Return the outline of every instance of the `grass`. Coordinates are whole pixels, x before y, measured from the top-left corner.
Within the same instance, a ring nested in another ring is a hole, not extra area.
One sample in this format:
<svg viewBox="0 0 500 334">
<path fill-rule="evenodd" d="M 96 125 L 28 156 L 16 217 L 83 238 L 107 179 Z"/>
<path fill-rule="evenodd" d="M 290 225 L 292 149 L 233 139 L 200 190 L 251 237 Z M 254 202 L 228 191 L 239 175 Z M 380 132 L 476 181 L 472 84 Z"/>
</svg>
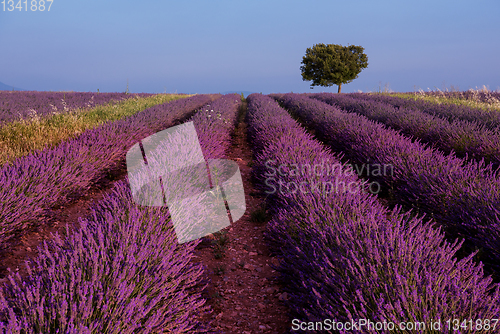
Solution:
<svg viewBox="0 0 500 334">
<path fill-rule="evenodd" d="M 40 117 L 34 112 L 29 119 L 20 120 L 8 123 L 0 127 L 0 165 L 11 162 L 18 157 L 24 156 L 36 150 L 40 150 L 47 146 L 52 147 L 65 140 L 72 138 L 86 130 L 94 128 L 106 122 L 110 122 L 118 120 L 137 113 L 149 107 L 169 101 L 190 96 L 191 95 L 157 94 L 152 96 L 143 98 L 136 97 L 120 102 L 111 102 L 105 105 L 97 106 L 91 109 L 79 109 L 63 113 L 56 113 L 52 115 L 44 117 Z"/>
<path fill-rule="evenodd" d="M 224 257 L 226 248 L 228 245 L 229 241 L 230 241 L 228 236 L 227 235 L 227 231 L 223 230 L 220 231 L 213 234 L 214 238 L 212 241 L 212 247 L 215 260 L 216 259 L 220 259 Z"/>
<path fill-rule="evenodd" d="M 431 96 L 424 93 L 391 93 L 388 95 L 404 98 L 416 100 L 421 99 L 430 102 L 441 104 L 452 104 L 461 105 L 472 108 L 476 108 L 486 110 L 495 110 L 500 111 L 500 101 L 493 98 L 488 102 L 482 102 L 476 99 L 467 99 L 463 96 L 453 97 L 442 95 L 437 95 Z"/>
<path fill-rule="evenodd" d="M 268 220 L 268 218 L 266 206 L 266 202 L 262 202 L 264 203 L 257 209 L 251 213 L 251 217 L 250 218 L 252 222 L 257 223 L 266 223 Z"/>
</svg>

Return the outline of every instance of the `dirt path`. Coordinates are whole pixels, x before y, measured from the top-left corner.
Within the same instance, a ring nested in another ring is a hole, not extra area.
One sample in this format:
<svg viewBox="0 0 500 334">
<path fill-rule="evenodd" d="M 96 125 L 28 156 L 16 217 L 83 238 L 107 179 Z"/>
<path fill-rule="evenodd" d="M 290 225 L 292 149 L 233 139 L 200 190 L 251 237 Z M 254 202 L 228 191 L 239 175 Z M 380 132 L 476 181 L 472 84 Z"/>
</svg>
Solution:
<svg viewBox="0 0 500 334">
<path fill-rule="evenodd" d="M 252 151 L 247 141 L 246 124 L 243 119 L 246 111 L 246 103 L 243 104 L 239 119 L 239 124 L 235 131 L 234 143 L 228 154 L 228 158 L 237 162 L 239 166 L 244 186 L 247 211 L 243 217 L 224 230 L 210 238 L 205 238 L 194 255 L 208 268 L 209 284 L 206 295 L 208 302 L 213 308 L 212 318 L 214 331 L 227 334 L 274 333 L 278 334 L 285 333 L 290 327 L 290 321 L 287 314 L 287 310 L 281 301 L 287 298 L 286 293 L 281 293 L 277 281 L 278 273 L 271 268 L 272 264 L 277 264 L 276 259 L 270 256 L 263 237 L 266 224 L 265 217 L 265 211 L 262 206 L 263 200 L 254 189 L 251 180 L 251 171 Z"/>
</svg>

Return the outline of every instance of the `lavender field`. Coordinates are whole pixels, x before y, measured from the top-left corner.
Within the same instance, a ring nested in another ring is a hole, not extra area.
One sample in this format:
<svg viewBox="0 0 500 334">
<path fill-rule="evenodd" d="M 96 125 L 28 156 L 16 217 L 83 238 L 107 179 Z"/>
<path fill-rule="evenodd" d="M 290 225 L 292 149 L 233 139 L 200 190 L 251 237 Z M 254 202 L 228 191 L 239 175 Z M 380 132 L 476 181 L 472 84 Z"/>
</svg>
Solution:
<svg viewBox="0 0 500 334">
<path fill-rule="evenodd" d="M 115 102 L 137 96 L 148 96 L 152 94 L 103 93 L 83 92 L 30 92 L 8 91 L 0 91 L 0 124 L 15 120 L 23 119 L 29 116 L 43 116 L 48 114 L 66 112 L 80 108 L 90 108 L 113 101 Z"/>
<path fill-rule="evenodd" d="M 497 95 L 464 93 L 440 94 L 448 103 L 428 99 L 431 94 L 381 94 L 373 93 L 251 94 L 246 98 L 237 94 L 162 95 L 114 93 L 0 92 L 0 132 L 19 122 L 23 124 L 12 138 L 0 143 L 7 154 L 0 167 L 0 332 L 8 334 L 49 333 L 452 333 L 500 333 L 500 217 L 500 109 L 496 107 Z M 140 207 L 133 200 L 125 164 L 127 151 L 143 139 L 165 129 L 192 121 L 205 159 L 232 159 L 252 170 L 243 176 L 247 203 L 260 198 L 263 207 L 247 206 L 247 218 L 264 225 L 265 253 L 244 249 L 254 259 L 241 262 L 235 254 L 237 241 L 249 236 L 237 235 L 224 239 L 224 234 L 248 220 L 237 221 L 220 233 L 179 245 L 168 207 Z M 49 125 L 54 133 L 63 133 L 68 123 L 51 120 L 71 111 L 86 112 L 110 104 L 78 122 L 89 123 L 54 140 L 36 144 L 42 136 L 31 136 Z M 212 291 L 237 274 L 238 288 Z M 286 322 L 279 325 L 270 316 L 282 306 Z M 234 158 L 234 153 L 243 148 L 249 146 L 251 159 Z M 247 298 L 251 306 L 242 311 L 236 301 Z M 214 259 L 202 256 L 203 248 L 213 249 Z M 260 286 L 247 283 L 250 276 L 260 277 Z M 274 278 L 259 276 L 266 266 Z M 70 211 L 72 207 L 85 205 L 87 211 Z M 475 105 L 462 104 L 455 100 L 475 100 Z M 233 315 L 221 325 L 222 313 Z M 34 114 L 47 121 L 41 124 Z"/>
</svg>

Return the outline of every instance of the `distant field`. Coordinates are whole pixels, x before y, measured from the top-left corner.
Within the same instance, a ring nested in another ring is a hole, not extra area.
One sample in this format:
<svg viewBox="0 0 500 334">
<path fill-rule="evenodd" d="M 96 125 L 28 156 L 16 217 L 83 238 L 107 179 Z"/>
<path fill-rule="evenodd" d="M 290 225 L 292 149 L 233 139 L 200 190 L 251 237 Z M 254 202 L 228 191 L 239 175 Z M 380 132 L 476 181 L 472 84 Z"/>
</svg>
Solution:
<svg viewBox="0 0 500 334">
<path fill-rule="evenodd" d="M 493 109 L 500 110 L 500 92 L 494 92 L 484 89 L 482 90 L 470 90 L 463 92 L 456 91 L 452 92 L 437 92 L 405 93 L 393 93 L 389 95 L 400 97 L 416 99 L 420 99 L 431 102 L 460 105 L 472 108 L 476 108 L 488 110 Z"/>
<path fill-rule="evenodd" d="M 47 146 L 51 147 L 84 131 L 95 127 L 107 122 L 114 121 L 134 114 L 152 106 L 187 96 L 182 95 L 162 94 L 141 97 L 137 95 L 117 94 L 112 93 L 102 98 L 100 94 L 88 94 L 84 99 L 76 93 L 48 93 L 49 97 L 42 93 L 8 92 L 8 98 L 1 102 L 0 117 L 3 112 L 10 118 L 4 117 L 4 122 L 0 124 L 0 164 L 25 155 L 34 150 L 38 150 Z M 23 102 L 22 106 L 18 105 L 17 101 L 22 98 L 22 94 L 29 96 L 27 100 Z M 55 94 L 57 99 L 52 101 Z M 56 101 L 60 104 L 57 108 Z M 73 102 L 68 105 L 67 101 Z M 68 95 L 65 100 L 64 95 Z"/>
</svg>

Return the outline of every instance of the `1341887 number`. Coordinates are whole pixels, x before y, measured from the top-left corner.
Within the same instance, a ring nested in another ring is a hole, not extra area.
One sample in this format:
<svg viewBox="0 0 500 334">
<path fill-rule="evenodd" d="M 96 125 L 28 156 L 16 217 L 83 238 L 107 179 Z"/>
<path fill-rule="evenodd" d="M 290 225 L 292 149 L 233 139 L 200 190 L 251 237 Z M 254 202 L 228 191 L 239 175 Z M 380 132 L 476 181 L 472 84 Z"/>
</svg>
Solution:
<svg viewBox="0 0 500 334">
<path fill-rule="evenodd" d="M 13 11 L 17 10 L 22 11 L 50 11 L 51 5 L 52 7 L 53 0 L 17 0 L 19 1 L 11 0 L 2 0 L 1 3 L 3 6 L 3 11 Z"/>
<path fill-rule="evenodd" d="M 468 319 L 463 320 L 455 319 L 448 319 L 446 322 L 448 330 L 452 330 L 456 331 L 461 329 L 467 331 L 494 331 L 499 320 L 500 319 L 476 319 L 478 320 Z"/>
</svg>

